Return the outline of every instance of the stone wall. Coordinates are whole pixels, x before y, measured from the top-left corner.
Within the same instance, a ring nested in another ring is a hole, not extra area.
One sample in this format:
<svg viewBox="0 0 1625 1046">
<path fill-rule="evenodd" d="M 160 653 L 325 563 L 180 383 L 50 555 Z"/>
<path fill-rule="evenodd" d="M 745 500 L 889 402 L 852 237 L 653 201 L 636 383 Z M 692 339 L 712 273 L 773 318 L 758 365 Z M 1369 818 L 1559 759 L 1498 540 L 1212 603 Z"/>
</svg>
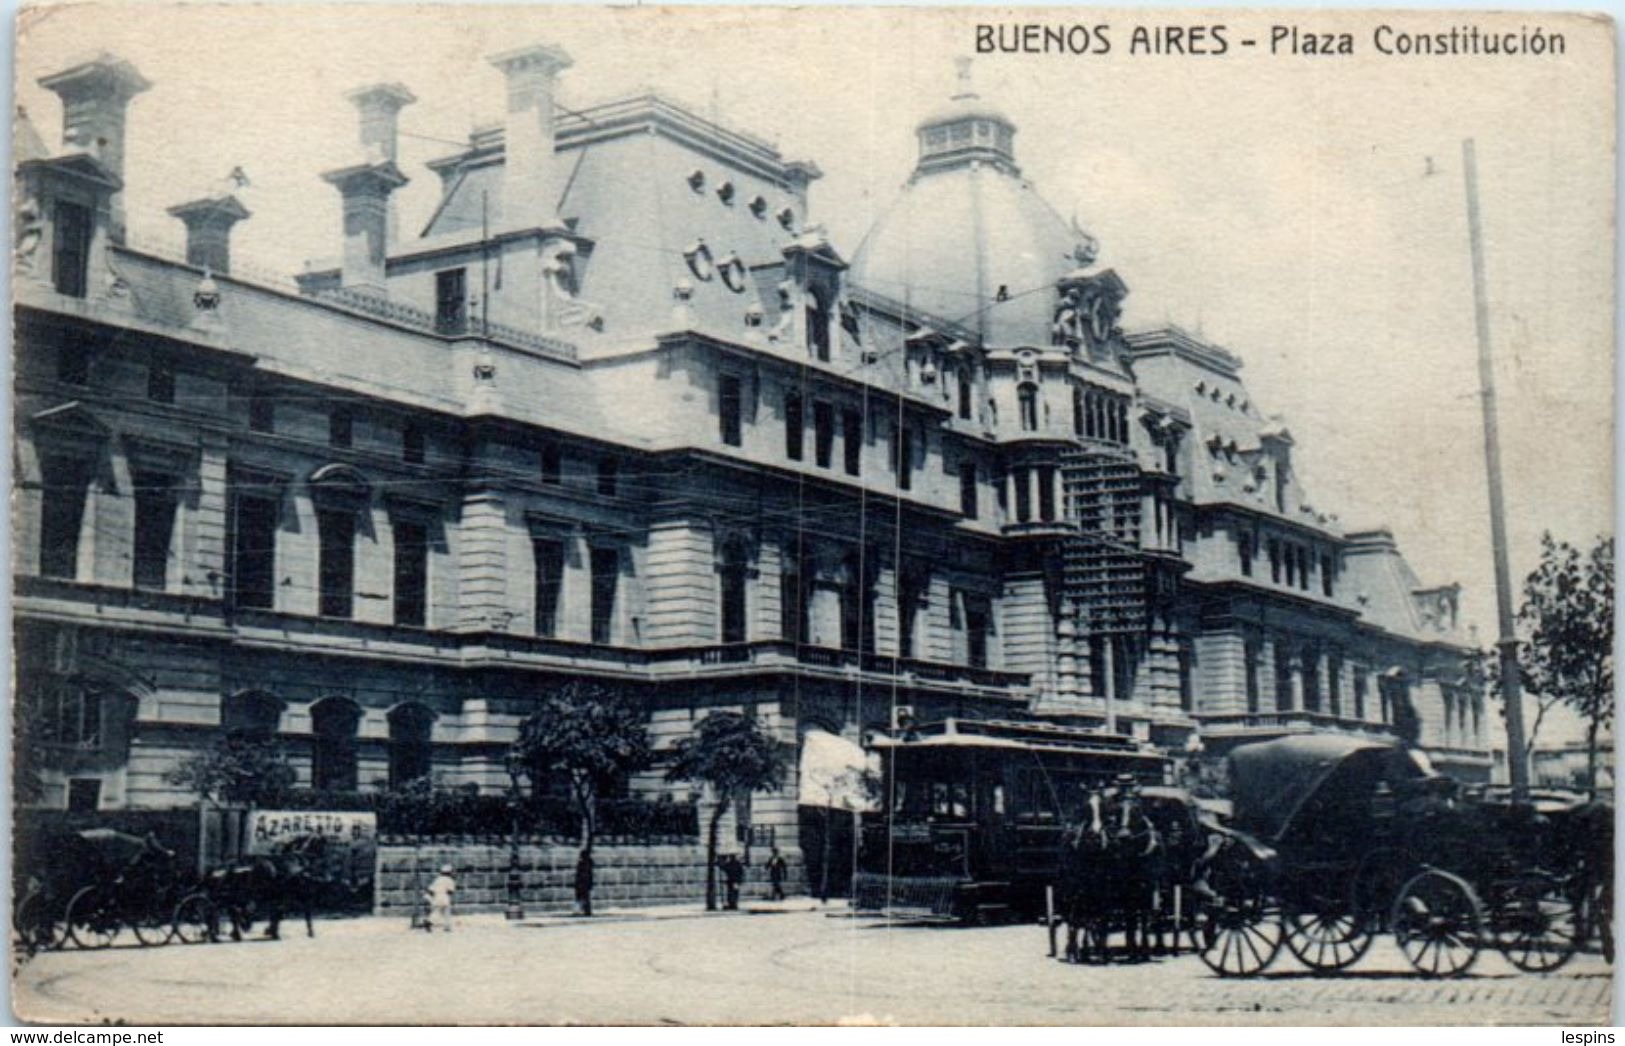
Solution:
<svg viewBox="0 0 1625 1046">
<path fill-rule="evenodd" d="M 504 840 L 405 842 L 386 839 L 379 841 L 374 914 L 408 915 L 442 864 L 451 864 L 458 882 L 457 909 L 460 913 L 499 912 L 505 909 L 509 848 Z M 601 908 L 703 903 L 705 891 L 705 848 L 700 844 L 595 847 L 594 905 Z M 523 903 L 527 914 L 570 911 L 574 902 L 574 873 L 578 850 L 574 845 L 527 839 L 520 846 Z M 766 899 L 769 894 L 765 852 L 753 854 L 741 898 L 748 900 Z M 787 894 L 805 893 L 805 872 L 799 851 L 787 849 L 783 853 L 790 866 L 786 881 Z"/>
</svg>

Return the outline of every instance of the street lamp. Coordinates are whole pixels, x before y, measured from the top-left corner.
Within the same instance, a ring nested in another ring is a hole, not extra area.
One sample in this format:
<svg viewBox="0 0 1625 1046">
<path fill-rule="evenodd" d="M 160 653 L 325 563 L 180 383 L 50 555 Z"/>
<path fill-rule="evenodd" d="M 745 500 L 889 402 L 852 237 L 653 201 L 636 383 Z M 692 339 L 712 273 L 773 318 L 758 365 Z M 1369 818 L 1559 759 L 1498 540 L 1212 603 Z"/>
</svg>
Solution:
<svg viewBox="0 0 1625 1046">
<path fill-rule="evenodd" d="M 506 899 L 505 918 L 510 921 L 516 921 L 524 918 L 522 899 L 522 877 L 520 867 L 520 808 L 522 796 L 519 780 L 524 768 L 522 756 L 514 749 L 510 748 L 505 757 L 505 768 L 510 780 L 508 795 L 511 819 L 511 826 L 509 842 L 509 859 L 506 883 Z"/>
</svg>

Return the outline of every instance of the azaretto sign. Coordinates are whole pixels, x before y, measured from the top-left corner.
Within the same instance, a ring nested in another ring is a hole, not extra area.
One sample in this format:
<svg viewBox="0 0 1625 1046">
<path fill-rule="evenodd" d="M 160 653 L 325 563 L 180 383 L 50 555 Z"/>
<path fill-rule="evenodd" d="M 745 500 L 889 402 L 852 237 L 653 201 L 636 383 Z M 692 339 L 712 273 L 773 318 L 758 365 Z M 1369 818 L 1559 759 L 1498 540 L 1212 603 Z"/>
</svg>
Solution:
<svg viewBox="0 0 1625 1046">
<path fill-rule="evenodd" d="M 375 845 L 377 832 L 376 814 L 368 812 L 295 811 L 257 810 L 250 813 L 246 851 L 255 854 L 271 853 L 295 839 L 317 836 L 326 838 L 330 844 L 344 844 L 351 847 Z"/>
</svg>

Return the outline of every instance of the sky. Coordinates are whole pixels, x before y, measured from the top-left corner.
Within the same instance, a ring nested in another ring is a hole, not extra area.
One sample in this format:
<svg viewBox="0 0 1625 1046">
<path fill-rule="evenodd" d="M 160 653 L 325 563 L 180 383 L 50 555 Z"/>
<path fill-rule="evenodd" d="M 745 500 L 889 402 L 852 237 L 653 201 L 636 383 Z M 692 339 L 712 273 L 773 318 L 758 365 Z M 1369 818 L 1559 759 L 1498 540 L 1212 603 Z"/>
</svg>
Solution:
<svg viewBox="0 0 1625 1046">
<path fill-rule="evenodd" d="M 562 46 L 573 58 L 558 101 L 574 109 L 649 85 L 727 124 L 774 141 L 788 158 L 813 158 L 826 174 L 812 189 L 812 213 L 848 258 L 912 169 L 915 124 L 954 90 L 954 57 L 974 51 L 977 23 L 1070 22 L 1110 26 L 1111 54 L 980 54 L 972 64 L 976 88 L 1017 124 L 1016 158 L 1041 195 L 1100 239 L 1102 260 L 1129 284 L 1123 320 L 1129 329 L 1175 323 L 1240 355 L 1255 403 L 1284 418 L 1296 440 L 1295 463 L 1312 502 L 1350 526 L 1389 525 L 1424 584 L 1461 582 L 1464 616 L 1487 645 L 1496 631 L 1461 143 L 1476 140 L 1514 578 L 1535 567 L 1542 530 L 1582 545 L 1613 529 L 1614 148 L 1613 37 L 1607 24 L 1553 14 L 1494 15 L 970 9 L 746 9 L 145 5 L 123 9 L 89 4 L 24 11 L 18 18 L 17 97 L 50 145 L 60 142 L 60 105 L 33 81 L 99 49 L 128 57 L 155 86 L 131 104 L 125 181 L 132 236 L 178 243 L 181 227 L 163 209 L 217 188 L 236 165 L 253 180 L 241 196 L 254 215 L 235 232 L 234 263 L 287 274 L 339 252 L 338 196 L 318 175 L 352 159 L 356 117 L 343 92 L 374 81 L 403 81 L 420 100 L 402 113 L 401 166 L 413 181 L 397 197 L 404 230 L 421 229 L 437 199 L 438 180 L 423 162 L 455 151 L 473 125 L 500 119 L 503 81 L 484 56 L 537 41 Z M 1432 33 L 1463 23 L 1563 33 L 1564 56 L 1385 58 L 1372 51 L 1371 28 L 1380 22 Z M 1225 23 L 1231 52 L 1206 57 L 1129 54 L 1134 27 Z M 1354 33 L 1355 57 L 1308 57 L 1268 53 L 1273 23 Z"/>
</svg>

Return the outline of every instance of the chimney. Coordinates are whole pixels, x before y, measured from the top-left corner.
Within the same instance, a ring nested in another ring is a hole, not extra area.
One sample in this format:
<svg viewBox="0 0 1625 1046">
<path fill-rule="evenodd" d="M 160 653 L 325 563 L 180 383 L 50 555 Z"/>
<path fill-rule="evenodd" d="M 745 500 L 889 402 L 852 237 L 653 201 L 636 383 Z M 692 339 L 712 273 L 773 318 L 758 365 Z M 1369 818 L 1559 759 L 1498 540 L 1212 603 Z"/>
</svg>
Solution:
<svg viewBox="0 0 1625 1046">
<path fill-rule="evenodd" d="M 356 89 L 346 96 L 359 110 L 359 138 L 364 158 L 377 162 L 397 163 L 398 158 L 398 115 L 401 109 L 417 100 L 404 85 L 397 83 L 380 83 Z M 398 242 L 398 216 L 392 206 L 387 209 L 386 241 L 391 246 Z"/>
<path fill-rule="evenodd" d="M 104 52 L 63 71 L 38 79 L 39 85 L 58 94 L 63 106 L 63 145 L 69 150 L 85 152 L 95 157 L 122 183 L 127 109 L 130 99 L 152 86 L 129 62 Z M 111 239 L 122 243 L 125 229 L 121 191 L 111 196 Z"/>
<path fill-rule="evenodd" d="M 183 222 L 186 228 L 186 259 L 188 264 L 219 274 L 227 274 L 230 270 L 230 236 L 232 227 L 239 221 L 249 217 L 250 213 L 234 195 L 226 195 L 205 197 L 169 208 L 168 213 Z"/>
<path fill-rule="evenodd" d="M 573 64 L 568 55 L 559 48 L 536 45 L 489 57 L 490 63 L 503 72 L 507 80 L 507 108 L 502 205 L 504 226 L 508 231 L 539 228 L 563 232 L 565 226 L 557 211 L 557 190 L 550 175 L 554 160 L 554 96 L 557 74 Z"/>
<path fill-rule="evenodd" d="M 386 287 L 385 275 L 388 250 L 395 238 L 395 221 L 389 197 L 408 180 L 397 167 L 397 119 L 400 109 L 416 100 L 409 90 L 399 84 L 373 84 L 348 93 L 346 97 L 359 109 L 359 142 L 362 148 L 362 162 L 326 173 L 321 177 L 338 188 L 342 196 L 344 238 L 341 286 L 383 293 Z"/>
</svg>

